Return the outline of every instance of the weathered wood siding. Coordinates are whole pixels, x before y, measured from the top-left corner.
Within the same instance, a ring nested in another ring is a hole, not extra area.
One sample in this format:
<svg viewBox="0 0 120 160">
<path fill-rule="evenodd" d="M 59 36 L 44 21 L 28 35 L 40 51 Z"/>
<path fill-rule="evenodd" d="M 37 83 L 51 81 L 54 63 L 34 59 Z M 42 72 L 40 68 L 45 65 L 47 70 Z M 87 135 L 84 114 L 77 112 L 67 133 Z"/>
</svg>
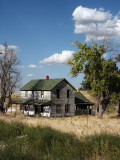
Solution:
<svg viewBox="0 0 120 160">
<path fill-rule="evenodd" d="M 34 99 L 48 100 L 51 100 L 51 91 L 38 91 L 34 91 Z M 41 93 L 43 92 L 43 96 Z"/>
<path fill-rule="evenodd" d="M 27 96 L 28 95 L 27 97 L 25 95 L 25 91 L 21 91 L 21 98 L 29 98 L 33 98 L 34 96 L 34 99 L 49 100 L 51 100 L 51 91 L 43 91 L 43 95 L 41 95 L 41 91 L 26 91 L 28 92 Z"/>
<path fill-rule="evenodd" d="M 25 95 L 25 91 L 21 91 L 21 98 L 27 98 L 32 98 L 32 91 L 28 91 L 28 96 L 26 97 Z"/>
<path fill-rule="evenodd" d="M 75 91 L 64 81 L 63 81 L 55 87 L 51 92 L 51 98 L 52 102 L 51 107 L 51 116 L 71 116 L 75 115 Z M 61 113 L 56 113 L 56 106 L 58 105 L 62 105 L 60 106 L 61 108 Z M 68 104 L 70 105 L 68 113 L 65 113 L 65 105 Z M 60 96 L 58 99 L 57 96 L 57 89 L 60 89 Z M 69 98 L 67 98 L 67 90 L 69 90 Z"/>
</svg>

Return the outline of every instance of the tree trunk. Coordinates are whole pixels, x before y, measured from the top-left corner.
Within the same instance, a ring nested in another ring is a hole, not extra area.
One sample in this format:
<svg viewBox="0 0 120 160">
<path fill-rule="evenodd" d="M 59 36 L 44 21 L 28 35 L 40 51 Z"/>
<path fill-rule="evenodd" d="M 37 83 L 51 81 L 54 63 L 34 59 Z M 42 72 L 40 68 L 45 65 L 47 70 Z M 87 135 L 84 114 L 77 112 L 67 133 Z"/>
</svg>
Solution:
<svg viewBox="0 0 120 160">
<path fill-rule="evenodd" d="M 120 103 L 116 103 L 118 104 L 114 104 L 114 112 L 116 115 L 120 115 Z"/>
<path fill-rule="evenodd" d="M 107 104 L 104 114 L 105 113 L 107 115 L 109 115 L 109 109 Z"/>
<path fill-rule="evenodd" d="M 103 106 L 100 102 L 99 106 L 99 110 L 98 117 L 100 120 L 103 116 L 103 111 L 104 113 L 103 108 Z"/>
<path fill-rule="evenodd" d="M 107 116 L 109 113 L 109 106 L 108 106 L 110 102 L 110 98 L 108 97 L 106 97 L 106 99 L 104 99 L 103 103 L 104 107 L 104 112 Z"/>
<path fill-rule="evenodd" d="M 5 99 L 5 98 L 2 94 L 1 98 L 0 109 L 3 115 L 4 115 L 5 111 L 4 107 Z"/>
<path fill-rule="evenodd" d="M 13 94 L 9 93 L 8 99 L 7 110 L 11 105 L 11 95 Z"/>
<path fill-rule="evenodd" d="M 99 112 L 99 103 L 98 101 L 95 105 L 95 108 L 97 108 L 97 112 Z"/>
</svg>

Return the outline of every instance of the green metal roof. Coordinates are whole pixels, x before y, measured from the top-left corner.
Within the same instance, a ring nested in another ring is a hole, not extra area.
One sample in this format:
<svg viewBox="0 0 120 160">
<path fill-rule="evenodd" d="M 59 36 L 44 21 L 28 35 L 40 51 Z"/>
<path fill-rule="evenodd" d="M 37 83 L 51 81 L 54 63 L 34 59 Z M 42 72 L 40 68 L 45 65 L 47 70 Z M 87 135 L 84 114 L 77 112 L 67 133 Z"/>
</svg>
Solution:
<svg viewBox="0 0 120 160">
<path fill-rule="evenodd" d="M 84 104 L 93 105 L 95 104 L 91 102 L 80 92 L 75 92 L 75 103 L 78 104 Z"/>
<path fill-rule="evenodd" d="M 57 85 L 61 82 L 64 81 L 66 81 L 67 85 L 68 83 L 75 91 L 75 88 L 65 79 L 47 79 L 49 80 L 43 79 L 38 79 L 36 80 L 32 80 L 25 85 L 21 88 L 19 89 L 22 91 L 50 91 Z"/>
</svg>

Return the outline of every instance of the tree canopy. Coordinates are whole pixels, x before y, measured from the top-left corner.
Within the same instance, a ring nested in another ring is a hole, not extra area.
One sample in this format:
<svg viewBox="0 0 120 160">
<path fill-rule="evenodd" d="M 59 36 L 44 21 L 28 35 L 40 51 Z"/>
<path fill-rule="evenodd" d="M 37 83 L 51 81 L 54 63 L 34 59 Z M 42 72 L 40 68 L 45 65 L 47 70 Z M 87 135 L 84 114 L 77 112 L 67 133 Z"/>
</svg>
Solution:
<svg viewBox="0 0 120 160">
<path fill-rule="evenodd" d="M 117 103 L 119 100 L 120 102 L 120 71 L 118 67 L 117 68 L 117 63 L 116 58 L 117 60 L 119 59 L 119 55 L 116 56 L 118 57 L 113 57 L 110 55 L 109 58 L 105 59 L 106 52 L 108 54 L 111 54 L 112 49 L 111 49 L 106 41 L 107 40 L 103 40 L 101 44 L 96 43 L 96 42 L 91 45 L 87 45 L 86 43 L 82 43 L 77 40 L 76 40 L 73 45 L 76 46 L 77 46 L 78 51 L 73 55 L 73 58 L 68 60 L 67 63 L 67 64 L 71 66 L 71 68 L 70 72 L 74 77 L 81 73 L 81 72 L 85 74 L 85 78 L 84 85 L 86 82 L 86 84 L 91 90 L 92 95 L 96 96 L 96 97 L 100 102 L 100 103 L 104 101 L 104 105 L 107 99 L 108 103 L 110 102 L 108 101 L 112 100 Z M 102 110 L 103 112 L 103 108 L 102 106 Z"/>
</svg>

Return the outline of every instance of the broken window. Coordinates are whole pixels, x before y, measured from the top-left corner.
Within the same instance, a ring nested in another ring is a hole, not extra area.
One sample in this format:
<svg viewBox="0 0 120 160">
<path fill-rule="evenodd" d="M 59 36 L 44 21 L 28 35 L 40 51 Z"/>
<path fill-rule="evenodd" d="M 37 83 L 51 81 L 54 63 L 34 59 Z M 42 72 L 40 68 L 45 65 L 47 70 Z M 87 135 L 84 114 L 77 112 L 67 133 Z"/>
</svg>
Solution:
<svg viewBox="0 0 120 160">
<path fill-rule="evenodd" d="M 67 90 L 67 98 L 71 97 L 70 96 L 70 90 Z"/>
<path fill-rule="evenodd" d="M 60 98 L 60 89 L 58 89 L 56 90 L 57 94 L 57 98 Z"/>
</svg>

